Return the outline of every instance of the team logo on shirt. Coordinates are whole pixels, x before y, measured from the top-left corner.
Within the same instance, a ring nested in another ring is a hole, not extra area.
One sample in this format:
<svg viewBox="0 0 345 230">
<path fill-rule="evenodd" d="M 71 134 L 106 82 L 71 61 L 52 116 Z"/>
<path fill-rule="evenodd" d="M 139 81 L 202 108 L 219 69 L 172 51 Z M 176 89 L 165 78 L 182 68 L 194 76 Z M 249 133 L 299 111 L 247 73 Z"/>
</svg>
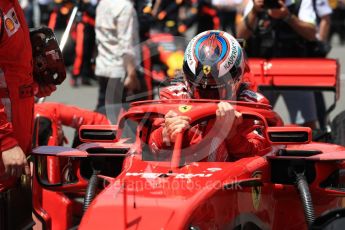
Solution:
<svg viewBox="0 0 345 230">
<path fill-rule="evenodd" d="M 5 27 L 6 31 L 9 37 L 16 33 L 20 27 L 20 24 L 17 16 L 15 12 L 14 8 L 12 8 L 4 15 Z"/>
</svg>

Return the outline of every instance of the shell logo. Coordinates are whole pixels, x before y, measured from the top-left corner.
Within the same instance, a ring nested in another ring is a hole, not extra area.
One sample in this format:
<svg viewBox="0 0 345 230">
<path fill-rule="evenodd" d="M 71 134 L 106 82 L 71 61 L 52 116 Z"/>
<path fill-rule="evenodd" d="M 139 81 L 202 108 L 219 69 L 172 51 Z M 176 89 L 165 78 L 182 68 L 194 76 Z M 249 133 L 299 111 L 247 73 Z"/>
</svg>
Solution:
<svg viewBox="0 0 345 230">
<path fill-rule="evenodd" d="M 9 30 L 11 33 L 15 28 L 15 26 L 13 21 L 9 18 L 8 17 L 5 21 L 5 25 L 8 31 Z"/>
</svg>

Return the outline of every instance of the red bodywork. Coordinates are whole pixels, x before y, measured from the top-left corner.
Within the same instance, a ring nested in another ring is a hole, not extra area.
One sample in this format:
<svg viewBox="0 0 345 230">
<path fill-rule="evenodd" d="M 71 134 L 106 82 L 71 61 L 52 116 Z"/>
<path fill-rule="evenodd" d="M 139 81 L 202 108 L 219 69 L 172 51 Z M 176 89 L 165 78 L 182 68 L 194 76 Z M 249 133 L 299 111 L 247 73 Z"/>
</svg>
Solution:
<svg viewBox="0 0 345 230">
<path fill-rule="evenodd" d="M 339 96 L 339 74 L 340 70 L 339 63 L 334 59 L 321 59 L 323 58 L 307 59 L 284 58 L 276 59 L 265 59 L 253 58 L 249 60 L 249 66 L 257 84 L 261 87 L 267 87 L 276 89 L 281 88 L 289 89 L 293 88 L 302 89 L 308 89 L 329 90 L 337 92 L 337 99 Z"/>
<path fill-rule="evenodd" d="M 61 145 L 66 140 L 62 130 L 62 125 L 77 129 L 82 125 L 90 125 L 92 124 L 105 125 L 110 123 L 105 116 L 101 114 L 76 107 L 59 103 L 47 102 L 39 104 L 35 104 L 35 108 L 34 112 L 35 116 L 35 125 L 34 132 L 35 134 L 33 146 L 36 147 L 41 144 L 39 139 L 40 119 L 45 119 L 50 121 L 50 135 L 46 138 L 47 142 L 46 145 L 53 146 Z M 33 180 L 33 207 L 34 211 L 41 220 L 45 228 L 50 229 L 54 226 L 54 229 L 66 229 L 66 226 L 71 226 L 73 222 L 73 216 L 65 214 L 67 213 L 81 213 L 81 209 L 82 205 L 78 202 L 73 202 L 64 192 L 53 192 L 38 185 L 37 180 Z M 54 169 L 63 169 L 66 165 L 66 159 L 58 159 L 52 156 L 47 158 L 47 167 L 50 171 L 54 171 Z M 53 182 L 61 180 L 61 175 L 52 172 L 49 176 L 49 181 Z M 87 180 L 83 180 L 83 187 L 87 186 Z M 65 210 L 62 212 L 59 210 Z"/>
<path fill-rule="evenodd" d="M 156 161 L 152 155 L 147 142 L 155 120 L 162 118 L 170 109 L 181 115 L 190 116 L 192 124 L 214 119 L 218 101 L 196 100 L 166 100 L 134 103 L 119 121 L 116 139 L 107 143 L 97 138 L 74 149 L 61 147 L 40 147 L 34 150 L 35 159 L 46 156 L 54 156 L 60 159 L 70 158 L 77 179 L 70 183 L 58 183 L 50 186 L 39 181 L 40 167 L 35 168 L 34 186 L 44 187 L 53 193 L 65 195 L 65 205 L 61 205 L 61 198 L 50 205 L 66 219 L 80 217 L 76 222 L 68 221 L 63 225 L 51 225 L 47 229 L 68 229 L 79 224 L 78 229 L 238 229 L 255 226 L 259 229 L 307 229 L 300 197 L 288 169 L 296 164 L 304 168 L 309 185 L 316 216 L 327 210 L 344 206 L 345 191 L 340 187 L 344 184 L 343 171 L 345 167 L 345 147 L 330 144 L 310 142 L 310 130 L 297 127 L 268 127 L 279 123 L 280 117 L 267 105 L 242 102 L 231 102 L 237 111 L 243 113 L 243 118 L 260 121 L 262 134 L 268 146 L 259 155 L 243 158 L 233 162 L 205 162 L 191 161 L 181 147 L 183 132 L 179 135 L 167 161 Z M 100 158 L 111 157 L 122 160 L 121 173 L 111 176 L 100 175 L 102 186 L 98 186 L 97 195 L 83 215 L 76 207 L 78 202 L 76 198 L 83 198 L 87 185 L 87 180 L 81 171 L 79 163 L 86 159 Z M 295 132 L 306 132 L 307 140 L 295 141 L 286 145 L 269 139 L 270 132 Z M 138 124 L 134 129 L 135 137 L 131 139 L 126 138 L 125 130 L 128 119 Z M 48 173 L 61 175 L 59 169 Z M 40 198 L 34 196 L 34 201 Z"/>
</svg>

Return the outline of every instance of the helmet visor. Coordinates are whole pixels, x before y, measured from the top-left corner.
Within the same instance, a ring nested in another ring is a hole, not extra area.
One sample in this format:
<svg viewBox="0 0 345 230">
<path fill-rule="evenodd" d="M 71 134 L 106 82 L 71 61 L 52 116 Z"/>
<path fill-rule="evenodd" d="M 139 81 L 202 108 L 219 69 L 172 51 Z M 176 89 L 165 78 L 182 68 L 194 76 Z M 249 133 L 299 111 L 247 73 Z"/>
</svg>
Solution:
<svg viewBox="0 0 345 230">
<path fill-rule="evenodd" d="M 213 99 L 217 100 L 222 99 L 230 99 L 232 96 L 232 89 L 231 84 L 213 85 L 209 85 L 205 86 L 200 84 L 190 83 L 189 86 L 193 95 L 193 98 L 200 99 Z"/>
<path fill-rule="evenodd" d="M 194 81 L 188 81 L 188 78 L 187 80 L 191 89 L 194 98 L 209 99 L 229 99 L 232 97 L 233 93 L 233 82 L 234 84 L 233 78 L 230 72 L 228 72 L 228 73 L 220 78 L 215 78 L 211 75 L 205 76 L 207 75 L 200 74 L 204 76 L 199 76 L 194 79 Z"/>
</svg>

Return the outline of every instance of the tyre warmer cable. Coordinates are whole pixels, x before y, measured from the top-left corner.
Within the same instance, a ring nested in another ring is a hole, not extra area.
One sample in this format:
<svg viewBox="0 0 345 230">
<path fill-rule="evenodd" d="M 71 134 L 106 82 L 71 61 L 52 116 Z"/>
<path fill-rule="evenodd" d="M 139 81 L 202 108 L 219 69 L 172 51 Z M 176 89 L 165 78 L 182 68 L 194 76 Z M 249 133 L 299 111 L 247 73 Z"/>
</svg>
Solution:
<svg viewBox="0 0 345 230">
<path fill-rule="evenodd" d="M 299 192 L 301 200 L 303 205 L 304 211 L 305 216 L 307 225 L 309 226 L 314 222 L 315 218 L 314 209 L 311 196 L 306 178 L 303 172 L 301 173 L 294 171 L 296 178 L 296 186 Z"/>
<path fill-rule="evenodd" d="M 93 173 L 89 181 L 86 192 L 84 202 L 83 208 L 84 214 L 90 205 L 96 194 L 96 192 L 100 179 L 98 176 L 100 172 L 101 171 L 95 170 L 93 170 Z"/>
</svg>

